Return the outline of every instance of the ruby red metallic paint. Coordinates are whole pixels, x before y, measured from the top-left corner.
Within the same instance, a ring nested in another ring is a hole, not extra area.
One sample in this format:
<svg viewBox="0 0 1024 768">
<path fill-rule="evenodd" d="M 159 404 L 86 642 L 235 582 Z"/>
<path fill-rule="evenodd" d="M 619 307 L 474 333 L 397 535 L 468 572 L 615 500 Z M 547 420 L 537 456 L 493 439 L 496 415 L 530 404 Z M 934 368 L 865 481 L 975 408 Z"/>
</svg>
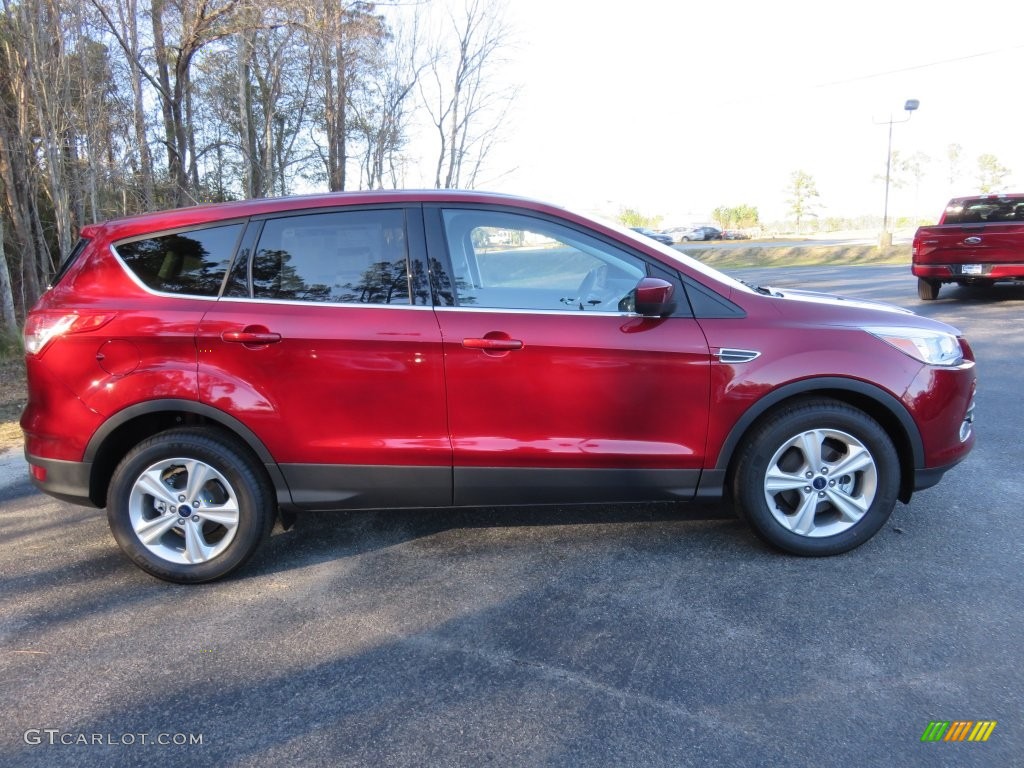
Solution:
<svg viewBox="0 0 1024 768">
<path fill-rule="evenodd" d="M 900 466 L 878 469 L 899 474 L 903 495 L 932 483 L 969 452 L 975 440 L 968 424 L 976 377 L 969 345 L 954 364 L 926 364 L 881 339 L 877 331 L 956 335 L 955 329 L 895 308 L 808 294 L 752 290 L 646 238 L 541 203 L 498 195 L 444 191 L 356 193 L 242 202 L 150 214 L 83 228 L 86 247 L 32 310 L 27 320 L 29 399 L 22 421 L 33 480 L 44 491 L 81 503 L 118 505 L 109 485 L 117 467 L 142 442 L 187 427 L 224 441 L 248 472 L 273 489 L 277 505 L 287 509 L 455 504 L 659 499 L 721 496 L 737 471 L 736 460 L 759 423 L 801 402 L 843 402 L 884 428 L 900 456 Z M 156 292 L 143 284 L 116 254 L 117 243 L 226 222 L 246 225 L 233 258 L 243 277 L 262 221 L 291 214 L 378 208 L 403 210 L 410 272 L 430 273 L 433 291 L 402 305 L 260 299 L 252 294 L 195 296 Z M 642 316 L 632 311 L 533 311 L 460 305 L 439 286 L 455 284 L 438 209 L 462 207 L 521 214 L 587 237 L 648 266 L 640 294 L 676 302 L 671 316 Z M 191 580 L 145 565 L 145 552 L 132 558 L 164 579 Z M 740 350 L 747 362 L 722 362 L 721 350 Z M 192 581 L 223 575 L 211 565 Z"/>
</svg>

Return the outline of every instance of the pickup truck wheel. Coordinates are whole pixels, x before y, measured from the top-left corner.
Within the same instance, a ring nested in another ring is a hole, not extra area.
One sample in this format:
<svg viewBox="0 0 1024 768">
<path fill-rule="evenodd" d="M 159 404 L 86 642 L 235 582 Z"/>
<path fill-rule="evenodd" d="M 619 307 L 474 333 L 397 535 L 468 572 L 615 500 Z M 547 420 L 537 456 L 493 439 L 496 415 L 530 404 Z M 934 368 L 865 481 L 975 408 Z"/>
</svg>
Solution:
<svg viewBox="0 0 1024 768">
<path fill-rule="evenodd" d="M 222 577 L 245 563 L 269 535 L 274 519 L 274 495 L 262 467 L 241 447 L 212 429 L 187 428 L 166 431 L 140 443 L 125 456 L 112 476 L 107 509 L 110 528 L 121 549 L 139 567 L 158 578 L 177 583 L 201 583 Z"/>
<path fill-rule="evenodd" d="M 894 444 L 882 427 L 867 414 L 846 404 L 828 399 L 817 399 L 783 407 L 756 428 L 739 457 L 733 479 L 733 495 L 741 514 L 761 538 L 788 552 L 805 556 L 826 556 L 846 552 L 869 540 L 885 523 L 895 506 L 900 482 L 900 465 Z"/>
<path fill-rule="evenodd" d="M 928 301 L 937 299 L 941 285 L 940 281 L 928 280 L 919 277 L 918 282 L 918 295 L 920 299 Z"/>
</svg>

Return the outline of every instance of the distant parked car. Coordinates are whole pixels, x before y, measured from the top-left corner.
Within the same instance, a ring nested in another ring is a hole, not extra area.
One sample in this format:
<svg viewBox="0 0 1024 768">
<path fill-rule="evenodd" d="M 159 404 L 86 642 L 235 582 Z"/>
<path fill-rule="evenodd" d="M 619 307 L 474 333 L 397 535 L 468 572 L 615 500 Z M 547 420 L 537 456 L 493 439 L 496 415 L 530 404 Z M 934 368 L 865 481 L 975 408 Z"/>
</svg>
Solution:
<svg viewBox="0 0 1024 768">
<path fill-rule="evenodd" d="M 703 241 L 721 239 L 723 234 L 718 228 L 707 226 L 703 226 L 692 229 L 683 239 L 689 241 Z"/>
<path fill-rule="evenodd" d="M 674 241 L 671 235 L 664 233 L 655 231 L 649 228 L 641 227 L 631 227 L 632 230 L 663 244 L 672 245 Z"/>
<path fill-rule="evenodd" d="M 680 226 L 666 229 L 664 233 L 672 237 L 673 243 L 680 243 L 684 241 L 685 237 L 692 229 L 691 227 Z"/>
<path fill-rule="evenodd" d="M 738 230 L 723 230 L 721 234 L 722 239 L 731 240 L 742 240 L 749 239 L 749 235 L 742 231 Z"/>
</svg>

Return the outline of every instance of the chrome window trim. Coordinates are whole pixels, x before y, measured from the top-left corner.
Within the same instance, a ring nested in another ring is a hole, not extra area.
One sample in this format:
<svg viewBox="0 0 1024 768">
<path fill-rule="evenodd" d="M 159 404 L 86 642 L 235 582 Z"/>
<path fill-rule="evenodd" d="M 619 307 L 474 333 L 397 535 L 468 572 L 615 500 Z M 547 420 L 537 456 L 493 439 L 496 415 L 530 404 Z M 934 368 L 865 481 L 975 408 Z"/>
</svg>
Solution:
<svg viewBox="0 0 1024 768">
<path fill-rule="evenodd" d="M 281 305 L 305 307 L 361 308 L 402 309 L 410 309 L 420 311 L 429 311 L 435 308 L 430 305 L 396 304 L 362 303 L 354 302 L 327 302 L 245 297 L 235 297 L 223 296 L 216 299 L 217 301 L 267 305 Z"/>
<path fill-rule="evenodd" d="M 328 307 L 377 308 L 399 309 L 434 310 L 433 306 L 428 305 L 394 304 L 323 302 L 242 297 L 216 296 L 206 296 L 191 294 L 170 293 L 158 291 L 145 284 L 127 265 L 116 251 L 111 243 L 110 250 L 122 269 L 135 284 L 148 294 L 156 297 L 216 302 L 225 301 L 259 304 L 276 304 L 305 307 L 318 306 Z"/>
<path fill-rule="evenodd" d="M 520 315 L 524 314 L 533 315 L 547 315 L 563 317 L 582 317 L 586 316 L 595 317 L 641 318 L 646 316 L 635 313 L 587 311 L 573 310 L 554 310 L 499 308 L 475 307 L 451 307 L 438 306 L 433 308 L 437 312 L 495 313 Z"/>
</svg>

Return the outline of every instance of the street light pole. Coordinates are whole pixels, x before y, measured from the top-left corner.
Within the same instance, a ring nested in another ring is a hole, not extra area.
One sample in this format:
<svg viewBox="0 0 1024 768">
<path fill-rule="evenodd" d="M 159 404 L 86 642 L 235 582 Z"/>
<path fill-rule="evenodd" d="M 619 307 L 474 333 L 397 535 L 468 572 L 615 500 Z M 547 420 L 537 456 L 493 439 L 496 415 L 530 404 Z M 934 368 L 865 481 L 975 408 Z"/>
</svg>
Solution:
<svg viewBox="0 0 1024 768">
<path fill-rule="evenodd" d="M 892 127 L 894 123 L 900 123 L 909 121 L 914 111 L 918 109 L 920 102 L 915 99 L 908 99 L 903 107 L 907 113 L 907 117 L 901 120 L 893 120 L 891 113 L 889 121 L 880 121 L 875 124 L 888 124 L 888 137 L 883 216 L 883 227 L 879 242 L 879 247 L 889 247 L 893 241 L 888 225 L 888 214 L 889 192 L 891 173 L 892 137 Z"/>
</svg>

